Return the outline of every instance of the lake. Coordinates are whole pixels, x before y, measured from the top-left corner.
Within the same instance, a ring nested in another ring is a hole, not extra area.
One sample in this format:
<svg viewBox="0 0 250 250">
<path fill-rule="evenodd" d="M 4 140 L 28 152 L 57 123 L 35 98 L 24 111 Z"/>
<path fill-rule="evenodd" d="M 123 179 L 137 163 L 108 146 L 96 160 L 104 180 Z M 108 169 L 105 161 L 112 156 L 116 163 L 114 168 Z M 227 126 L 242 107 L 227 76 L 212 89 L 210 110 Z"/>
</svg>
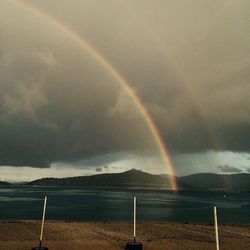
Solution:
<svg viewBox="0 0 250 250">
<path fill-rule="evenodd" d="M 47 211 L 46 218 L 52 220 L 72 220 L 95 221 L 133 221 L 133 197 L 137 196 L 137 202 L 138 220 L 145 221 L 153 221 L 189 223 L 213 223 L 213 206 L 218 206 L 218 219 L 220 223 L 250 224 L 250 193 L 227 193 L 213 192 L 191 191 L 181 191 L 177 193 L 171 190 L 155 189 L 106 188 L 79 188 L 35 187 L 18 186 L 16 187 L 0 187 L 0 220 L 26 220 L 41 219 L 44 195 L 48 195 Z"/>
</svg>

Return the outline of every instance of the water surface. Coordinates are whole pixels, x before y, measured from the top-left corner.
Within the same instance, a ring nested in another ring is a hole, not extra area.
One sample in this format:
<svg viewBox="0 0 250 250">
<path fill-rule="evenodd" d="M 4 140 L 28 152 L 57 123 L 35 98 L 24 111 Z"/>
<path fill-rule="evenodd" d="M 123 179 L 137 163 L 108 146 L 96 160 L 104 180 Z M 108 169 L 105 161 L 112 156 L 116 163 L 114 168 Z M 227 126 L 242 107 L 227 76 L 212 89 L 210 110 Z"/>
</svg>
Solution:
<svg viewBox="0 0 250 250">
<path fill-rule="evenodd" d="M 133 219 L 133 197 L 136 196 L 138 203 L 138 220 L 145 221 L 180 222 L 213 223 L 213 206 L 218 206 L 219 222 L 224 223 L 250 224 L 250 193 L 224 193 L 193 191 L 181 191 L 177 193 L 170 190 L 144 189 L 114 188 L 79 188 L 33 187 L 20 186 L 16 187 L 0 187 L 0 219 L 29 220 L 40 219 L 42 210 L 44 196 L 48 195 L 47 219 L 56 220 L 113 221 L 117 220 L 121 221 L 125 220 L 128 221 Z"/>
</svg>

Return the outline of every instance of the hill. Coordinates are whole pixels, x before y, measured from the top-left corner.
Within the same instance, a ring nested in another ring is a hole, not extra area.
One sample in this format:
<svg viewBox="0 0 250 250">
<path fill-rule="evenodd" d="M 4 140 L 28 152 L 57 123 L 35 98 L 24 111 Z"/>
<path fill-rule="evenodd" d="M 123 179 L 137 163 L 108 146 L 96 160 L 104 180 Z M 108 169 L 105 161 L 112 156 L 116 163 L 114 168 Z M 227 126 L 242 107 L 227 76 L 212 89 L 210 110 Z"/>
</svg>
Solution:
<svg viewBox="0 0 250 250">
<path fill-rule="evenodd" d="M 35 180 L 27 184 L 30 185 L 47 186 L 74 186 L 97 187 L 133 187 L 156 188 L 171 188 L 171 186 L 168 175 L 154 175 L 137 170 L 133 169 L 122 173 L 102 174 L 95 175 L 91 176 L 82 176 L 63 178 L 46 178 Z M 182 183 L 177 180 L 178 187 L 181 189 L 189 189 L 193 188 L 190 185 Z"/>
<path fill-rule="evenodd" d="M 0 186 L 10 185 L 10 183 L 4 181 L 0 181 Z"/>
<path fill-rule="evenodd" d="M 181 182 L 185 183 L 194 187 L 198 189 L 213 190 L 237 191 L 250 191 L 250 174 L 243 173 L 241 174 L 232 174 L 230 175 L 224 174 L 199 173 L 201 174 L 195 174 L 178 178 Z"/>
<path fill-rule="evenodd" d="M 89 176 L 82 176 L 63 178 L 45 178 L 32 181 L 28 183 L 28 185 L 45 186 L 57 186 L 72 187 L 76 186 L 87 187 L 130 187 L 153 188 L 171 188 L 170 176 L 166 175 L 154 175 L 141 171 L 135 169 L 131 169 L 131 170 L 121 173 L 100 174 Z M 232 175 L 224 174 L 201 173 L 180 177 L 176 177 L 178 189 L 184 190 L 193 189 L 197 190 L 216 191 L 232 191 L 243 192 L 250 191 L 250 174 L 230 174 Z"/>
</svg>

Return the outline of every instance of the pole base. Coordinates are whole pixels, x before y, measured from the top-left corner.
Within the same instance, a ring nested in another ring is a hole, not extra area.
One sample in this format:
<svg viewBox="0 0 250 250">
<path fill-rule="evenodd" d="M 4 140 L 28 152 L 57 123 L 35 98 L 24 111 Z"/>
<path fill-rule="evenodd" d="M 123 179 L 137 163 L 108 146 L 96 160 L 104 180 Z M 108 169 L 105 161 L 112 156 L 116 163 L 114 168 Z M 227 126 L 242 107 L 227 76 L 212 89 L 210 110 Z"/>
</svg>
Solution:
<svg viewBox="0 0 250 250">
<path fill-rule="evenodd" d="M 48 250 L 48 248 L 46 247 L 36 247 L 32 248 L 32 250 Z"/>
<path fill-rule="evenodd" d="M 143 250 L 143 246 L 142 243 L 138 242 L 130 242 L 126 244 L 126 248 L 124 249 L 129 250 Z"/>
</svg>

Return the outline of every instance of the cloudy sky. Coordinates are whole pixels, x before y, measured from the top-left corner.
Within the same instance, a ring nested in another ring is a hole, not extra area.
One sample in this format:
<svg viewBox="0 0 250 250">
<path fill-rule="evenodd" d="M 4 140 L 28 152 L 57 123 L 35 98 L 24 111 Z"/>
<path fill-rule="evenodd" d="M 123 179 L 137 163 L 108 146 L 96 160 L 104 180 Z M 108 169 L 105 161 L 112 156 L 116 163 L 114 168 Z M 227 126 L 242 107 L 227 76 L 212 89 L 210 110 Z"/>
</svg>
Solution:
<svg viewBox="0 0 250 250">
<path fill-rule="evenodd" d="M 108 172 L 118 172 L 133 168 L 137 168 L 153 173 L 167 173 L 156 143 L 139 111 L 125 90 L 105 67 L 88 51 L 81 46 L 69 34 L 53 24 L 52 19 L 76 33 L 90 43 L 126 79 L 153 118 L 168 149 L 175 167 L 176 175 L 182 175 L 200 172 L 235 173 L 250 171 L 250 2 L 246 0 L 209 1 L 123 0 L 75 0 L 70 2 L 66 0 L 20 1 L 2 0 L 0 7 L 0 180 L 25 180 L 47 176 L 67 176 Z M 27 5 L 37 8 L 40 14 L 30 11 Z"/>
</svg>

